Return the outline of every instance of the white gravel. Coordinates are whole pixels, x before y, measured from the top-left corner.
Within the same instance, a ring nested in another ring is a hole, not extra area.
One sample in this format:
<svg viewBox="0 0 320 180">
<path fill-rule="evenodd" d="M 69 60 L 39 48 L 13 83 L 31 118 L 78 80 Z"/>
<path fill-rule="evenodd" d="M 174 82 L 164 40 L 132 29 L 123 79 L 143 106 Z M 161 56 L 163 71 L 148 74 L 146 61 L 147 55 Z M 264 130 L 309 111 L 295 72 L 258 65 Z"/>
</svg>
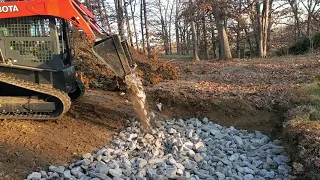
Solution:
<svg viewBox="0 0 320 180">
<path fill-rule="evenodd" d="M 254 133 L 249 133 L 244 130 L 238 130 L 233 127 L 227 128 L 211 122 L 206 118 L 200 120 L 193 118 L 185 121 L 181 120 L 169 120 L 165 122 L 157 122 L 157 128 L 154 132 L 154 135 L 141 133 L 138 122 L 127 122 L 131 125 L 114 138 L 111 145 L 94 153 L 88 153 L 83 155 L 83 159 L 71 164 L 67 167 L 59 166 L 50 166 L 47 171 L 35 172 L 31 173 L 27 178 L 36 180 L 41 179 L 74 179 L 91 180 L 128 179 L 139 180 L 148 179 L 152 180 L 179 179 L 184 179 L 197 180 L 201 179 L 212 180 L 218 179 L 235 180 L 247 180 L 280 179 L 278 180 L 292 179 L 291 172 L 290 160 L 284 151 L 281 141 L 277 140 L 271 141 L 268 137 L 257 131 Z"/>
</svg>

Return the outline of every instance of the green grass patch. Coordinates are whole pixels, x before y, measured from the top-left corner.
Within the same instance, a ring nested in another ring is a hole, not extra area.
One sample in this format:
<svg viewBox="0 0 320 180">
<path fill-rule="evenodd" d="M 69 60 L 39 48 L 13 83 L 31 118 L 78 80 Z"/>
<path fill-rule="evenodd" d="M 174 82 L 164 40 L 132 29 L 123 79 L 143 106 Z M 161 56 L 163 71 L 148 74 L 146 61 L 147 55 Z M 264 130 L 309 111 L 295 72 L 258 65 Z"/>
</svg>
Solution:
<svg viewBox="0 0 320 180">
<path fill-rule="evenodd" d="M 162 59 L 170 59 L 185 60 L 191 60 L 189 61 L 193 60 L 193 56 L 192 54 L 188 55 L 182 55 L 174 54 L 171 54 L 167 55 L 160 55 L 159 58 Z"/>
<path fill-rule="evenodd" d="M 300 98 L 304 98 L 304 100 L 308 105 L 312 105 L 313 106 L 317 109 L 320 110 L 320 83 L 318 82 L 314 82 L 316 83 L 307 84 L 301 87 L 301 91 L 302 95 Z"/>
</svg>

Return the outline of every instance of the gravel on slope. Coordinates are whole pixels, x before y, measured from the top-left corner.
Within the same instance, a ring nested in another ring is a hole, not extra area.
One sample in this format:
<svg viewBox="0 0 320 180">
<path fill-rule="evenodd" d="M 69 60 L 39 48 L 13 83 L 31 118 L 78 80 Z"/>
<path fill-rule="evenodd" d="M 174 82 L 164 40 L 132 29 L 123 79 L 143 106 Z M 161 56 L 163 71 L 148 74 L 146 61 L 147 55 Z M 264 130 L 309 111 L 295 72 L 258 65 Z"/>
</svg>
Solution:
<svg viewBox="0 0 320 180">
<path fill-rule="evenodd" d="M 113 138 L 112 142 L 109 146 L 94 153 L 90 153 L 84 154 L 82 159 L 69 165 L 68 167 L 50 165 L 47 171 L 33 172 L 26 178 L 35 180 L 42 179 L 74 179 L 89 180 L 130 179 L 138 180 L 147 179 L 161 180 L 168 179 L 189 179 L 194 180 L 205 179 L 209 180 L 222 179 L 230 180 L 273 179 L 292 179 L 291 172 L 290 159 L 285 152 L 281 140 L 275 140 L 271 141 L 268 137 L 257 131 L 250 133 L 245 130 L 238 130 L 233 127 L 223 127 L 210 121 L 206 118 L 199 120 L 195 118 L 184 120 L 172 120 L 156 122 L 157 128 L 153 130 L 153 135 L 149 134 L 143 134 L 137 121 L 128 121 L 129 126 Z"/>
</svg>

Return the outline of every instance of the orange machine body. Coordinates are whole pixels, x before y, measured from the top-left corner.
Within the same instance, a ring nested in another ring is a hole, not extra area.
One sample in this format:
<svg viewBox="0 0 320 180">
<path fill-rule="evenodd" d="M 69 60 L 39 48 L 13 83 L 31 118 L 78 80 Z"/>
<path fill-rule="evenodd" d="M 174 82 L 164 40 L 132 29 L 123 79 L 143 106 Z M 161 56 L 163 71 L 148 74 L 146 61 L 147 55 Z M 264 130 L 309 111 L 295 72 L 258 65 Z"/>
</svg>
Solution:
<svg viewBox="0 0 320 180">
<path fill-rule="evenodd" d="M 31 16 L 44 15 L 57 17 L 65 19 L 69 21 L 73 24 L 78 28 L 84 31 L 88 37 L 89 41 L 93 41 L 97 39 L 96 35 L 98 34 L 100 35 L 106 33 L 96 22 L 93 14 L 78 0 L 27 0 L 25 1 L 12 1 L 0 2 L 0 19 L 5 18 L 13 18 Z"/>
</svg>

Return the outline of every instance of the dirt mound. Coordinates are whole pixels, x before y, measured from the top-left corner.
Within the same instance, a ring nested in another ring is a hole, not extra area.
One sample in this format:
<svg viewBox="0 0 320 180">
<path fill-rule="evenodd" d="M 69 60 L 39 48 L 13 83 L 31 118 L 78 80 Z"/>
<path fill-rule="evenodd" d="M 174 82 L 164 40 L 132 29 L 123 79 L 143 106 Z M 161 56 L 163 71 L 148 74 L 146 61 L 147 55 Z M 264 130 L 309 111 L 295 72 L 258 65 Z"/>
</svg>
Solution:
<svg viewBox="0 0 320 180">
<path fill-rule="evenodd" d="M 97 88 L 107 90 L 114 90 L 117 88 L 117 84 L 114 73 L 97 58 L 96 58 L 91 49 L 91 47 L 86 38 L 83 34 L 80 34 L 80 32 L 74 31 L 72 34 L 73 47 L 75 48 L 75 53 L 74 64 L 76 68 L 77 73 L 81 78 L 82 82 L 84 82 L 85 86 L 92 89 Z"/>
<path fill-rule="evenodd" d="M 135 62 L 137 63 L 139 71 L 139 76 L 142 77 L 144 85 L 154 84 L 158 84 L 160 81 L 165 80 L 175 80 L 179 78 L 180 74 L 180 72 L 178 68 L 172 64 L 168 62 L 162 62 L 158 60 L 157 56 L 153 56 L 153 58 L 148 58 L 148 57 L 144 52 L 133 49 L 131 49 L 132 55 Z"/>
<path fill-rule="evenodd" d="M 297 118 L 286 123 L 283 134 L 285 142 L 287 147 L 287 151 L 289 152 L 294 163 L 293 164 L 294 173 L 300 177 L 297 179 L 308 179 L 313 180 L 320 179 L 320 158 L 319 160 L 320 152 L 319 153 L 320 145 L 320 138 L 319 140 L 320 132 L 320 123 L 315 121 L 311 121 Z"/>
<path fill-rule="evenodd" d="M 115 75 L 109 68 L 99 61 L 92 52 L 91 47 L 87 40 L 85 36 L 76 31 L 72 33 L 73 44 L 75 49 L 75 56 L 74 63 L 76 67 L 78 74 L 87 87 L 92 89 L 97 88 L 107 90 L 115 90 L 119 89 L 119 85 L 117 79 L 116 81 Z M 160 62 L 156 55 L 150 58 L 143 52 L 132 48 L 131 50 L 133 57 L 138 66 L 137 72 L 138 76 L 142 78 L 145 85 L 153 84 L 157 84 L 163 80 L 176 80 L 179 76 L 179 71 L 176 67 L 169 63 Z"/>
</svg>

